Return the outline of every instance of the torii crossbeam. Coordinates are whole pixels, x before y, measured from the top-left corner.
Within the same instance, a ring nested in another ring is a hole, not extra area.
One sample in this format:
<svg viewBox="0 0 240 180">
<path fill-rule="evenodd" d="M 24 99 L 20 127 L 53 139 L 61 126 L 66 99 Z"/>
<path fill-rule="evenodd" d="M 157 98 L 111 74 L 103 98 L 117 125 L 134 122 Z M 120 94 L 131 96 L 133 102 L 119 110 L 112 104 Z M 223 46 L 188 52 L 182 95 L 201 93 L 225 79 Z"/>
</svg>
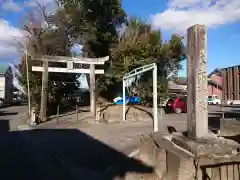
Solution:
<svg viewBox="0 0 240 180">
<path fill-rule="evenodd" d="M 109 56 L 108 56 L 101 58 L 92 58 L 74 57 L 56 56 L 44 56 L 37 58 L 39 60 L 37 61 L 52 62 L 67 63 L 67 68 L 52 67 L 48 67 L 48 72 L 70 73 L 79 73 L 90 74 L 90 69 L 78 68 L 74 68 L 73 64 L 75 63 L 82 64 L 97 65 L 101 65 L 105 64 L 105 62 L 109 60 Z M 36 71 L 43 72 L 44 70 L 44 68 L 40 66 L 32 66 L 32 71 Z M 104 69 L 97 69 L 96 71 L 95 69 L 95 74 L 104 74 Z"/>
</svg>

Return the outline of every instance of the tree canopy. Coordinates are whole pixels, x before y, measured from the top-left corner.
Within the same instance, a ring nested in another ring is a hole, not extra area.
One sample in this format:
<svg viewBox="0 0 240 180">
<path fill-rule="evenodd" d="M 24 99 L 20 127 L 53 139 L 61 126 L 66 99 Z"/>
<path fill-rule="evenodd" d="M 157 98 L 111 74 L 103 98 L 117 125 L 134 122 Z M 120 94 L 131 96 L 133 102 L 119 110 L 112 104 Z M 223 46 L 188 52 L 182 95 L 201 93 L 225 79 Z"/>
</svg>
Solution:
<svg viewBox="0 0 240 180">
<path fill-rule="evenodd" d="M 172 35 L 169 41 L 163 41 L 161 31 L 155 31 L 151 30 L 151 26 L 147 23 L 141 20 L 134 18 L 129 19 L 127 27 L 123 29 L 119 32 L 118 41 L 117 45 L 111 49 L 111 65 L 108 69 L 107 73 L 102 78 L 101 87 L 105 86 L 107 92 L 109 86 L 115 89 L 120 89 L 121 84 L 123 75 L 128 72 L 136 68 L 152 63 L 156 63 L 158 68 L 158 85 L 159 91 L 161 96 L 167 93 L 167 76 L 176 74 L 181 67 L 180 63 L 185 57 L 184 50 L 184 46 L 182 42 L 182 37 L 176 35 Z M 138 95 L 143 97 L 141 98 L 147 102 L 151 103 L 152 93 L 152 72 L 147 72 L 142 75 L 140 80 L 135 85 L 135 89 Z M 104 93 L 109 95 L 109 92 Z"/>
<path fill-rule="evenodd" d="M 64 24 L 53 24 L 51 19 L 52 17 L 47 15 L 45 11 L 45 6 L 38 4 L 37 11 L 29 13 L 23 25 L 23 29 L 29 34 L 27 44 L 29 71 L 30 87 L 32 104 L 37 108 L 37 113 L 39 112 L 41 87 L 42 81 L 42 73 L 30 71 L 33 65 L 42 65 L 38 58 L 43 55 L 62 56 L 71 56 L 71 45 L 68 36 L 65 32 L 65 30 L 68 27 Z M 72 93 L 76 88 L 76 74 L 49 73 L 49 82 L 48 88 L 49 96 L 52 102 L 59 103 L 64 94 Z M 21 81 L 25 88 L 27 88 L 26 67 L 25 63 L 26 59 L 25 54 L 22 58 L 21 65 L 21 71 L 23 76 Z M 49 65 L 50 66 L 62 67 L 62 64 L 50 62 Z M 62 82 L 73 82 L 63 84 Z M 50 113 L 50 111 L 47 112 Z"/>
<path fill-rule="evenodd" d="M 156 63 L 158 68 L 158 85 L 159 95 L 167 94 L 167 76 L 176 74 L 181 67 L 180 63 L 185 57 L 184 51 L 183 38 L 175 34 L 167 41 L 164 41 L 162 36 L 161 31 L 152 30 L 150 24 L 137 18 L 131 18 L 127 16 L 119 0 L 58 0 L 60 5 L 55 14 L 48 15 L 45 11 L 45 7 L 38 3 L 38 16 L 31 12 L 24 24 L 24 30 L 30 34 L 27 48 L 32 56 L 28 56 L 31 61 L 29 67 L 36 63 L 35 55 L 48 55 L 77 56 L 71 52 L 71 47 L 76 44 L 83 44 L 83 56 L 88 57 L 99 57 L 110 56 L 110 60 L 104 65 L 105 73 L 104 75 L 97 76 L 97 87 L 98 95 L 102 96 L 109 100 L 115 97 L 121 89 L 123 75 L 137 67 L 152 63 Z M 49 75 L 49 94 L 56 97 L 53 99 L 56 101 L 65 94 L 73 92 L 76 87 L 75 83 L 70 83 L 63 86 L 61 82 L 53 86 L 51 82 L 68 81 L 76 82 L 76 74 L 69 75 L 56 73 Z M 140 81 L 136 83 L 135 90 L 142 98 L 146 104 L 151 101 L 152 95 L 152 72 L 146 72 L 141 77 Z M 37 100 L 39 96 L 41 84 L 41 73 L 30 72 L 30 76 L 31 92 L 36 105 L 40 103 Z M 26 71 L 23 60 L 22 65 L 23 77 L 25 77 Z M 26 85 L 26 78 L 21 81 Z M 61 66 L 59 63 L 53 65 Z"/>
<path fill-rule="evenodd" d="M 94 1 L 90 0 L 59 0 L 65 12 L 69 18 L 69 22 L 71 29 L 69 32 L 69 34 L 73 40 L 77 43 L 84 45 L 84 55 L 90 57 L 103 57 L 109 55 L 109 50 L 112 45 L 116 43 L 117 37 L 117 28 L 126 22 L 126 16 L 125 12 L 122 8 L 121 4 L 119 0 L 100 0 Z"/>
</svg>

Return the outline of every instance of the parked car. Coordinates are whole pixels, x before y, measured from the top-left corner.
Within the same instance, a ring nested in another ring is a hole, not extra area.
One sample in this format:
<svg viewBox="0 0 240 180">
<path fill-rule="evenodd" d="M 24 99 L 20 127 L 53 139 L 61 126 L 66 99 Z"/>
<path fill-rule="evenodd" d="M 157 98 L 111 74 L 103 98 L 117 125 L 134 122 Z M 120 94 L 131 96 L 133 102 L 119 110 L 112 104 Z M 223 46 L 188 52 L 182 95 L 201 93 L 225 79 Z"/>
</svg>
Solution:
<svg viewBox="0 0 240 180">
<path fill-rule="evenodd" d="M 4 106 L 4 99 L 2 98 L 0 98 L 0 108 Z"/>
<path fill-rule="evenodd" d="M 227 103 L 227 105 L 240 105 L 240 100 L 228 100 Z"/>
<path fill-rule="evenodd" d="M 187 111 L 187 96 L 181 96 L 179 97 L 175 97 L 169 98 L 168 102 L 167 103 L 165 108 L 165 112 L 169 113 L 173 112 L 171 113 L 186 113 Z"/>
<path fill-rule="evenodd" d="M 20 97 L 18 94 L 13 94 L 12 100 L 12 104 L 15 105 L 21 105 L 22 101 L 21 95 Z"/>
<path fill-rule="evenodd" d="M 213 96 L 208 96 L 208 104 L 211 104 L 216 105 L 221 104 L 221 102 L 220 98 L 216 95 L 211 95 Z"/>
</svg>

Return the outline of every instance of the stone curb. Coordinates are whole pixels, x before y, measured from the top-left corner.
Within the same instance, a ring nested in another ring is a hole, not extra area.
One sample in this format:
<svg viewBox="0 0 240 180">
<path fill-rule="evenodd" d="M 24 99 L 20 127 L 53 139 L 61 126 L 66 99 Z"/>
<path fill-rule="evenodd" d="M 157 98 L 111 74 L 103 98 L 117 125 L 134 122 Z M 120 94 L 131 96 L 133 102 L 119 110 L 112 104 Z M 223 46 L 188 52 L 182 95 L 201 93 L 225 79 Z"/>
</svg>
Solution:
<svg viewBox="0 0 240 180">
<path fill-rule="evenodd" d="M 21 125 L 17 127 L 17 130 L 20 131 L 28 130 L 37 129 L 29 125 Z"/>
<path fill-rule="evenodd" d="M 115 170 L 116 168 L 116 164 L 113 164 L 111 165 L 107 168 L 105 169 L 104 174 L 106 174 L 110 173 L 110 172 Z M 127 155 L 129 158 L 133 158 L 135 156 L 139 153 L 139 148 L 136 149 Z M 132 179 L 134 180 L 134 178 Z"/>
</svg>

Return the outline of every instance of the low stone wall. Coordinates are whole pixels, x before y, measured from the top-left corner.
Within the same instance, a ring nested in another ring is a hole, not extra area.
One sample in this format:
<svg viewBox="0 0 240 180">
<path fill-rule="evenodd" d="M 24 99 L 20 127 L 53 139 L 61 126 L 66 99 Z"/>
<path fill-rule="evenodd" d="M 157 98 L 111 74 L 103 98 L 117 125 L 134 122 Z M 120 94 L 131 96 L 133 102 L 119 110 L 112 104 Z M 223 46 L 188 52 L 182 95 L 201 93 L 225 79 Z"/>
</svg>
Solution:
<svg viewBox="0 0 240 180">
<path fill-rule="evenodd" d="M 129 121 L 142 121 L 151 120 L 152 113 L 150 109 L 140 106 L 126 106 L 126 120 Z M 101 120 L 104 120 L 110 123 L 113 122 L 118 122 L 122 121 L 123 117 L 122 116 L 123 109 L 122 105 L 112 105 L 105 108 L 102 108 L 100 109 L 101 113 Z"/>
<path fill-rule="evenodd" d="M 219 180 L 224 180 L 226 179 L 231 180 L 240 179 L 240 157 L 238 153 L 240 146 L 238 143 L 221 138 L 216 138 L 212 137 L 209 139 L 205 139 L 205 142 L 202 141 L 196 142 L 178 134 L 172 135 L 167 134 L 163 134 L 159 133 L 150 134 L 149 136 L 142 136 L 139 154 L 141 160 L 147 164 L 153 166 L 160 179 L 165 180 Z M 225 147 L 221 146 L 225 144 Z M 179 143 L 181 140 L 182 144 Z"/>
</svg>

